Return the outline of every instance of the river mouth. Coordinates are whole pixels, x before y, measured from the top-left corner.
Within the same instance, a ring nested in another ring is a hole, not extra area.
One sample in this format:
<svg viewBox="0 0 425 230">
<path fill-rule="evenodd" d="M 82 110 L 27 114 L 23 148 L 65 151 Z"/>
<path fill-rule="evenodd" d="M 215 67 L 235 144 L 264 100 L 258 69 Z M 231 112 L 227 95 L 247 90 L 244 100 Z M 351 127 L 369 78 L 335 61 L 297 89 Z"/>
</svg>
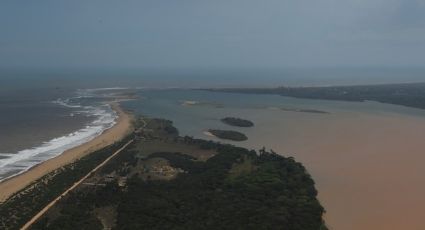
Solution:
<svg viewBox="0 0 425 230">
<path fill-rule="evenodd" d="M 304 164 L 316 182 L 320 201 L 327 211 L 326 220 L 331 229 L 371 229 L 425 229 L 421 214 L 425 213 L 425 186 L 418 182 L 425 180 L 425 170 L 421 165 L 425 158 L 421 151 L 425 148 L 425 144 L 422 139 L 425 133 L 425 112 L 422 110 L 372 102 L 340 102 L 298 99 L 264 95 L 249 95 L 183 90 L 159 90 L 155 91 L 142 91 L 138 94 L 145 99 L 125 102 L 124 106 L 141 114 L 173 120 L 182 135 L 186 135 L 218 141 L 216 137 L 204 135 L 204 131 L 212 128 L 225 129 L 229 127 L 221 123 L 220 118 L 228 116 L 239 117 L 253 121 L 256 125 L 251 128 L 231 128 L 247 134 L 248 140 L 244 142 L 220 141 L 258 150 L 264 146 L 287 156 L 292 156 Z M 326 111 L 326 113 L 318 113 L 298 112 L 303 109 Z M 181 101 L 195 101 L 190 105 L 182 105 Z M 294 108 L 293 111 L 278 108 Z M 402 214 L 393 210 L 403 210 Z"/>
</svg>

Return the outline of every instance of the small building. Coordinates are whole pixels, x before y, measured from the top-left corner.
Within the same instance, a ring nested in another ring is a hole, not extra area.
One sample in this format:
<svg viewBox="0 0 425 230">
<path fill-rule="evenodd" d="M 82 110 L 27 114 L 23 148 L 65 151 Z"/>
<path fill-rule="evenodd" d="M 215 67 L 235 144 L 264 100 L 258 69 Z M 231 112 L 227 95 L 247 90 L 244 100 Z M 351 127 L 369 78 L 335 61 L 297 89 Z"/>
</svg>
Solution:
<svg viewBox="0 0 425 230">
<path fill-rule="evenodd" d="M 125 187 L 126 186 L 127 178 L 128 177 L 122 177 L 118 178 L 118 179 L 117 183 L 119 187 Z"/>
</svg>

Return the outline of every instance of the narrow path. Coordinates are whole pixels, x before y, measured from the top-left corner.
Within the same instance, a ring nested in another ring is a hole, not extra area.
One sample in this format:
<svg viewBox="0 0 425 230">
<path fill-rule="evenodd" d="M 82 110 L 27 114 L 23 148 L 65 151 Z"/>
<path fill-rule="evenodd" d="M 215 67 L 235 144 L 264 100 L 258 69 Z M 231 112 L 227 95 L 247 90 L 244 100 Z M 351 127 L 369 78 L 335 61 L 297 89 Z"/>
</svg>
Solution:
<svg viewBox="0 0 425 230">
<path fill-rule="evenodd" d="M 74 185 L 69 188 L 60 195 L 46 206 L 39 212 L 20 229 L 22 230 L 26 230 L 40 218 L 53 206 L 64 197 L 71 191 L 75 189 L 78 186 L 85 180 L 99 169 L 102 167 L 123 150 L 130 144 L 135 140 L 131 140 L 128 142 L 122 147 L 115 152 L 101 163 L 82 178 L 78 181 L 74 183 Z"/>
<path fill-rule="evenodd" d="M 144 123 L 142 127 L 142 128 L 146 128 L 147 124 L 147 122 L 142 118 L 139 120 L 142 121 Z"/>
</svg>

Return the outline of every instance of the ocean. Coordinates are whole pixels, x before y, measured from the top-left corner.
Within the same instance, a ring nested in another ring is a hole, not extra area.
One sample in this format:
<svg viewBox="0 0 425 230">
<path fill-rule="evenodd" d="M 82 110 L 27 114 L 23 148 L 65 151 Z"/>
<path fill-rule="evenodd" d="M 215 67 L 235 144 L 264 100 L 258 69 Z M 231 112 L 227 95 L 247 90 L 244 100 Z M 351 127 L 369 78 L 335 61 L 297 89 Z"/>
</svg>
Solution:
<svg viewBox="0 0 425 230">
<path fill-rule="evenodd" d="M 106 103 L 105 95 L 99 94 L 98 90 L 83 89 L 77 90 L 72 90 L 57 88 L 37 88 L 33 89 L 21 89 L 1 93 L 0 110 L 1 117 L 0 122 L 0 181 L 17 174 L 21 173 L 38 164 L 62 153 L 66 150 L 75 147 L 92 139 L 114 125 L 117 115 Z"/>
<path fill-rule="evenodd" d="M 68 70 L 64 69 L 50 70 L 24 70 L 0 70 L 0 181 L 16 174 L 20 173 L 41 162 L 57 155 L 68 149 L 90 140 L 114 124 L 115 114 L 105 103 L 105 96 L 98 93 L 109 93 L 98 89 L 118 88 L 149 89 L 216 87 L 270 87 L 282 85 L 300 86 L 321 85 L 367 84 L 420 81 L 424 75 L 425 71 L 420 69 L 286 69 L 282 70 L 270 69 L 196 69 L 192 70 L 174 69 L 112 70 Z M 174 104 L 193 97 L 185 94 L 195 93 L 192 91 L 155 91 L 146 94 L 151 100 L 143 104 L 143 113 L 154 116 L 172 118 L 179 124 L 183 124 L 182 119 L 191 119 L 197 111 L 177 110 L 182 116 L 175 116 L 176 112 L 172 109 L 181 109 Z M 205 97 L 218 97 L 210 101 L 226 101 L 227 95 L 208 94 L 196 92 L 196 96 Z M 183 132 L 192 135 L 199 134 L 200 131 L 190 127 L 190 122 L 186 122 L 181 128 Z M 167 102 L 167 98 L 176 96 L 180 97 L 179 102 Z M 242 102 L 236 100 L 233 106 L 243 106 Z M 246 106 L 259 106 L 254 104 Z"/>
<path fill-rule="evenodd" d="M 425 229 L 420 214 L 425 213 L 423 195 L 425 188 L 414 181 L 425 181 L 425 172 L 420 162 L 425 161 L 422 152 L 425 147 L 421 137 L 425 134 L 425 112 L 422 110 L 373 102 L 345 102 L 297 99 L 271 95 L 249 95 L 211 92 L 186 89 L 202 87 L 270 87 L 286 85 L 295 86 L 368 84 L 414 82 L 425 82 L 425 71 L 418 69 L 310 69 L 302 70 L 292 69 L 283 71 L 260 70 L 228 71 L 203 70 L 189 71 L 176 70 L 122 71 L 7 71 L 0 74 L 0 181 L 24 171 L 71 148 L 93 139 L 115 123 L 116 115 L 105 102 L 116 92 L 132 92 L 138 95 L 140 99 L 123 102 L 123 107 L 138 114 L 172 120 L 181 134 L 235 144 L 252 149 L 259 149 L 264 146 L 287 156 L 291 156 L 303 163 L 316 181 L 320 199 L 327 211 L 327 220 L 333 229 Z M 211 128 L 222 129 L 235 129 L 246 134 L 249 139 L 245 142 L 224 141 L 205 135 L 204 131 Z M 236 128 L 227 126 L 219 121 L 226 116 L 235 116 L 252 120 L 255 124 L 254 128 Z M 296 110 L 320 110 L 328 113 L 314 113 L 296 112 Z M 409 212 L 409 218 L 393 211 L 395 209 Z M 392 189 L 387 185 L 396 185 L 399 189 Z M 404 226 L 408 222 L 412 228 Z"/>
</svg>

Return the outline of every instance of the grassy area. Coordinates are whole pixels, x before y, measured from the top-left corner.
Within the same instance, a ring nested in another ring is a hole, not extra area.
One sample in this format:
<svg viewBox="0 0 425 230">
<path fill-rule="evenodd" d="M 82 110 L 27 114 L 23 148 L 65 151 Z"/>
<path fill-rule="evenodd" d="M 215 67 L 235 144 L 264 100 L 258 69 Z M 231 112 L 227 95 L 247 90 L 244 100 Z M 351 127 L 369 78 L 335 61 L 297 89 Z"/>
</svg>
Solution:
<svg viewBox="0 0 425 230">
<path fill-rule="evenodd" d="M 246 149 L 188 137 L 180 137 L 168 126 L 172 124 L 164 120 L 148 120 L 145 128 L 139 132 L 136 142 L 92 177 L 94 186 L 82 186 L 74 193 L 68 196 L 35 225 L 32 229 L 59 229 L 63 230 L 80 228 L 93 230 L 106 228 L 119 229 L 273 229 L 280 225 L 289 230 L 319 230 L 323 224 L 322 218 L 323 210 L 316 198 L 317 192 L 314 187 L 314 183 L 302 165 L 296 162 L 291 158 L 287 158 L 262 150 L 259 155 L 255 152 Z M 127 181 L 123 184 L 119 184 L 122 179 Z"/>
<path fill-rule="evenodd" d="M 242 161 L 241 162 L 235 163 L 232 167 L 229 172 L 229 178 L 230 180 L 235 179 L 243 175 L 248 175 L 255 171 L 257 168 L 254 164 L 252 159 L 247 157 L 248 156 L 244 156 Z"/>
<path fill-rule="evenodd" d="M 94 152 L 73 163 L 67 165 L 48 174 L 37 180 L 7 200 L 7 201 L 0 205 L 0 229 L 18 229 L 23 225 L 39 211 L 45 206 L 69 187 L 75 182 L 85 175 L 97 165 L 104 160 L 128 141 L 130 136 L 115 144 Z"/>
<path fill-rule="evenodd" d="M 262 150 L 259 155 L 255 152 L 246 149 L 188 137 L 180 137 L 170 121 L 154 119 L 144 119 L 141 127 L 134 136 L 135 141 L 77 188 L 62 199 L 35 224 L 31 229 L 58 229 L 62 230 L 87 229 L 93 230 L 109 228 L 116 229 L 272 229 L 280 225 L 289 230 L 317 230 L 323 227 L 322 215 L 324 211 L 316 198 L 317 192 L 314 187 L 314 183 L 302 165 L 292 159 Z M 38 181 L 32 190 L 15 197 L 0 207 L 2 225 L 1 229 L 17 229 L 39 209 L 94 167 L 123 143 L 117 144 L 91 154 L 79 161 L 65 167 L 46 179 Z"/>
<path fill-rule="evenodd" d="M 215 150 L 209 149 L 201 149 L 196 145 L 189 145 L 183 142 L 171 141 L 168 142 L 159 140 L 144 140 L 136 143 L 135 147 L 135 151 L 137 151 L 139 156 L 148 156 L 153 153 L 158 152 L 179 152 L 187 154 L 192 156 L 199 160 L 204 161 L 211 157 L 217 153 Z"/>
</svg>

